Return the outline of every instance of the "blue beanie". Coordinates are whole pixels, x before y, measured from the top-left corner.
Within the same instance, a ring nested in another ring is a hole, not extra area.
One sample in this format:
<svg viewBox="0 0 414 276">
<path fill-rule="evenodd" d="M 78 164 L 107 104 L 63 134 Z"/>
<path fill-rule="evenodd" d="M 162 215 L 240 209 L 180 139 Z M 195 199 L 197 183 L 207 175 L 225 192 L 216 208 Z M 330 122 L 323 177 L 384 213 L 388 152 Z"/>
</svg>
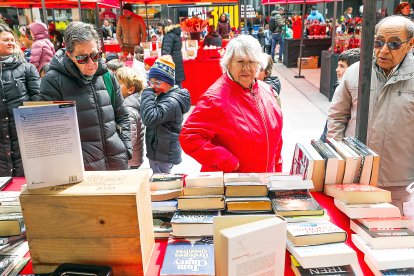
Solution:
<svg viewBox="0 0 414 276">
<path fill-rule="evenodd" d="M 170 55 L 165 55 L 158 58 L 150 69 L 148 74 L 148 78 L 150 79 L 154 78 L 161 81 L 165 82 L 172 86 L 176 85 L 175 84 L 175 65 Z"/>
</svg>

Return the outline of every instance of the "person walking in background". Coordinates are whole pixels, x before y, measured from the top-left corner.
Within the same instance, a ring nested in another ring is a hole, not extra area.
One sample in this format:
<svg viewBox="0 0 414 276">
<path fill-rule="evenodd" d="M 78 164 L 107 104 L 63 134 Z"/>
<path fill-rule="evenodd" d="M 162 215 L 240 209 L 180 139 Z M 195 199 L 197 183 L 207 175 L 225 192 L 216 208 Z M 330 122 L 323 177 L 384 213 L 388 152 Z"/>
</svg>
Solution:
<svg viewBox="0 0 414 276">
<path fill-rule="evenodd" d="M 182 82 L 185 78 L 183 62 L 182 51 L 181 28 L 179 24 L 174 25 L 168 22 L 168 24 L 165 28 L 165 32 L 162 43 L 161 52 L 162 55 L 168 55 L 172 56 L 173 61 L 175 65 L 175 83 L 178 87 L 182 88 Z"/>
<path fill-rule="evenodd" d="M 63 37 L 61 33 L 56 29 L 56 25 L 52 22 L 48 24 L 48 30 L 51 42 L 53 43 L 55 50 L 56 51 L 57 51 L 62 48 L 63 48 Z"/>
<path fill-rule="evenodd" d="M 76 101 L 76 105 L 82 151 L 85 170 L 89 171 L 102 170 L 119 170 L 128 169 L 128 161 L 132 156 L 132 149 L 131 145 L 129 113 L 121 94 L 119 85 L 115 77 L 109 73 L 102 59 L 99 44 L 99 35 L 92 25 L 81 22 L 71 22 L 65 31 L 65 37 L 66 49 L 59 50 L 51 60 L 49 70 L 41 81 L 41 99 L 47 101 Z"/>
<path fill-rule="evenodd" d="M 134 51 L 134 57 L 132 65 L 132 69 L 139 75 L 141 79 L 145 81 L 144 86 L 144 87 L 147 85 L 145 85 L 147 78 L 147 70 L 145 69 L 144 60 L 144 51 L 142 46 L 135 46 Z"/>
<path fill-rule="evenodd" d="M 24 173 L 13 113 L 13 109 L 18 107 L 25 101 L 30 101 L 37 100 L 39 96 L 39 88 L 40 80 L 38 72 L 33 64 L 27 63 L 22 52 L 16 43 L 16 37 L 12 30 L 5 24 L 0 24 L 0 64 L 1 72 L 0 76 L 1 80 L 0 93 L 0 134 L 0 176 L 24 176 Z"/>
<path fill-rule="evenodd" d="M 400 4 L 395 7 L 394 11 L 394 15 L 399 15 L 407 17 L 407 18 L 411 19 L 410 12 L 410 4 L 407 2 L 401 2 Z"/>
<path fill-rule="evenodd" d="M 265 24 L 264 29 L 265 43 L 264 52 L 269 55 L 271 55 L 272 36 L 269 28 L 269 24 Z"/>
<path fill-rule="evenodd" d="M 311 12 L 306 19 L 308 23 L 310 23 L 316 20 L 320 22 L 321 23 L 325 23 L 325 20 L 323 16 L 321 15 L 317 9 L 317 5 L 316 7 L 315 5 L 311 7 Z"/>
<path fill-rule="evenodd" d="M 156 61 L 149 71 L 148 77 L 149 79 L 148 83 L 149 87 L 142 92 L 141 99 L 141 117 L 146 128 L 145 134 L 147 155 L 150 166 L 154 173 L 170 173 L 173 166 L 181 163 L 181 147 L 178 138 L 182 127 L 183 115 L 190 110 L 191 105 L 190 100 L 190 96 L 187 90 L 179 88 L 175 83 L 175 64 L 170 56 L 161 56 Z"/>
<path fill-rule="evenodd" d="M 263 53 L 264 52 L 265 42 L 265 36 L 264 29 L 263 27 L 259 27 L 258 33 L 257 34 L 257 38 L 262 48 Z"/>
<path fill-rule="evenodd" d="M 203 47 L 208 46 L 214 46 L 221 47 L 222 45 L 222 38 L 215 30 L 213 25 L 209 25 L 208 28 L 208 34 L 204 37 L 203 46 Z"/>
<path fill-rule="evenodd" d="M 217 24 L 216 31 L 222 38 L 223 39 L 229 39 L 229 35 L 231 31 L 231 27 L 230 24 L 229 19 L 225 13 L 221 13 L 220 17 Z"/>
<path fill-rule="evenodd" d="M 276 76 L 271 76 L 273 67 L 273 60 L 270 55 L 269 56 L 268 54 L 266 59 L 266 54 L 263 58 L 265 59 L 264 64 L 264 68 L 260 67 L 260 70 L 257 76 L 257 79 L 263 81 L 269 85 L 272 89 L 274 93 L 274 95 L 279 105 L 280 107 L 281 105 L 280 95 L 281 87 L 280 79 Z"/>
<path fill-rule="evenodd" d="M 110 21 L 106 19 L 103 21 L 102 30 L 103 38 L 106 39 L 111 39 L 113 37 L 113 33 L 114 33 L 113 29 L 109 22 Z"/>
<path fill-rule="evenodd" d="M 129 3 L 125 3 L 123 6 L 123 13 L 120 17 L 117 24 L 117 36 L 118 42 L 121 48 L 122 52 L 127 53 L 133 55 L 135 46 L 140 45 L 141 42 L 145 42 L 147 38 L 146 26 L 142 17 L 134 13 L 133 12 L 132 5 Z"/>
<path fill-rule="evenodd" d="M 263 55 L 260 44 L 254 37 L 247 35 L 240 35 L 230 41 L 220 63 L 224 74 L 201 96 L 194 110 L 185 123 L 180 135 L 180 143 L 184 151 L 202 165 L 202 171 L 245 172 L 280 172 L 282 168 L 281 154 L 282 146 L 282 129 L 283 123 L 281 110 L 269 85 L 255 78 L 260 66 L 264 69 L 266 59 Z"/>
<path fill-rule="evenodd" d="M 143 162 L 144 144 L 144 138 L 145 128 L 142 122 L 140 112 L 140 101 L 141 103 L 140 95 L 144 87 L 144 83 L 145 79 L 143 79 L 133 70 L 127 67 L 123 67 L 116 71 L 116 76 L 120 86 L 120 90 L 124 99 L 125 104 L 127 107 L 129 112 L 130 126 L 131 132 L 132 156 L 128 163 L 130 169 L 136 169 L 140 167 Z"/>
<path fill-rule="evenodd" d="M 403 202 L 412 201 L 412 195 L 406 191 L 406 187 L 414 181 L 414 134 L 412 130 L 414 126 L 414 101 L 413 97 L 414 83 L 414 60 L 412 49 L 414 42 L 414 23 L 406 17 L 393 15 L 383 19 L 375 26 L 374 45 L 374 58 L 372 66 L 367 135 L 367 145 L 381 157 L 378 183 L 381 188 L 391 191 L 393 204 L 399 207 L 404 216 L 414 216 L 414 210 L 403 210 Z M 348 68 L 337 88 L 328 119 L 328 137 L 340 140 L 345 136 L 355 136 L 356 128 L 355 120 L 358 101 L 358 89 L 359 61 Z"/>
<path fill-rule="evenodd" d="M 347 20 L 352 19 L 352 15 L 353 9 L 352 7 L 348 7 L 344 13 L 344 17 L 346 21 Z"/>
<path fill-rule="evenodd" d="M 283 49 L 283 28 L 285 25 L 284 19 L 282 17 L 284 10 L 282 7 L 279 7 L 277 11 L 273 10 L 271 13 L 271 18 L 269 22 L 269 29 L 272 34 L 272 38 L 271 53 L 272 59 L 275 60 L 275 53 L 276 45 L 279 44 L 279 56 L 278 61 L 282 63 Z"/>
<path fill-rule="evenodd" d="M 51 41 L 49 40 L 47 26 L 43 23 L 36 22 L 29 25 L 29 28 L 34 41 L 31 48 L 31 52 L 30 61 L 36 68 L 40 72 L 44 65 L 50 62 L 52 58 L 55 53 L 55 48 Z"/>
</svg>

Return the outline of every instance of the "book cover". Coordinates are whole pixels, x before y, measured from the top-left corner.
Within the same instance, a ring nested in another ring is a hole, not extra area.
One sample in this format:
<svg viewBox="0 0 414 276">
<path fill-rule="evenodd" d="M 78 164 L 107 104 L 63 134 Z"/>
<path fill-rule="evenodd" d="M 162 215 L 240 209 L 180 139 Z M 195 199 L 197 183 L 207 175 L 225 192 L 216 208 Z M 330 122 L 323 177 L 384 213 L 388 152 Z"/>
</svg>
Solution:
<svg viewBox="0 0 414 276">
<path fill-rule="evenodd" d="M 311 180 L 313 175 L 313 167 L 314 163 L 310 156 L 306 151 L 302 145 L 302 144 L 297 143 L 295 146 L 294 154 L 291 167 L 290 174 L 295 175 L 301 175 L 303 180 Z"/>
<path fill-rule="evenodd" d="M 0 236 L 16 236 L 20 235 L 25 232 L 25 227 L 22 213 L 7 213 L 5 214 L 1 214 L 0 217 Z"/>
<path fill-rule="evenodd" d="M 183 174 L 159 173 L 155 173 L 150 177 L 149 181 L 150 185 L 150 190 L 152 191 L 165 190 L 175 190 L 183 188 L 184 176 Z"/>
<path fill-rule="evenodd" d="M 280 191 L 270 192 L 270 197 L 272 201 L 274 210 L 276 214 L 283 216 L 288 216 L 323 215 L 324 211 L 319 204 L 313 197 L 308 190 L 297 190 L 293 191 Z"/>
<path fill-rule="evenodd" d="M 228 197 L 225 199 L 226 207 L 226 211 L 229 212 L 241 212 L 252 211 L 265 212 L 272 211 L 272 207 L 271 200 L 267 197 Z"/>
<path fill-rule="evenodd" d="M 377 187 L 368 185 L 360 184 L 332 184 L 330 185 L 326 185 L 325 190 L 326 195 L 328 195 L 340 200 L 343 202 L 351 204 L 370 203 L 376 203 L 391 202 L 391 192 Z"/>
<path fill-rule="evenodd" d="M 185 179 L 186 187 L 198 187 L 219 186 L 223 186 L 223 172 L 201 172 L 197 173 L 189 173 Z"/>
<path fill-rule="evenodd" d="M 344 173 L 342 183 L 346 184 L 353 183 L 354 183 L 355 176 L 357 172 L 357 168 L 359 168 L 358 157 L 351 153 L 343 143 L 335 140 L 332 138 L 328 138 L 327 141 L 328 145 L 335 150 L 337 154 L 338 154 L 344 159 L 345 163 Z"/>
<path fill-rule="evenodd" d="M 344 170 L 344 163 L 343 158 L 335 154 L 332 148 L 327 144 L 319 140 L 319 141 L 312 139 L 311 144 L 315 149 L 323 158 L 325 161 L 325 173 L 324 184 L 329 184 L 342 183 Z"/>
<path fill-rule="evenodd" d="M 363 184 L 369 185 L 370 183 L 371 174 L 373 162 L 373 155 L 368 151 L 366 146 L 361 146 L 363 145 L 360 141 L 356 142 L 356 139 L 354 139 L 350 137 L 344 137 L 343 142 L 346 144 L 358 154 L 361 156 L 361 162 L 360 173 L 358 178 L 356 182 Z"/>
<path fill-rule="evenodd" d="M 268 190 L 267 185 L 261 182 L 226 182 L 225 185 L 225 195 L 228 197 L 241 197 L 256 196 L 260 197 L 267 196 L 268 192 Z"/>
<path fill-rule="evenodd" d="M 258 173 L 224 173 L 223 179 L 224 177 L 224 183 L 231 182 L 260 182 L 261 180 L 261 179 Z"/>
<path fill-rule="evenodd" d="M 350 219 L 365 218 L 376 218 L 380 213 L 382 217 L 400 217 L 401 215 L 399 208 L 389 203 L 383 203 L 361 204 L 348 204 L 339 200 L 334 197 L 334 205 L 342 212 L 347 215 Z"/>
<path fill-rule="evenodd" d="M 171 233 L 172 233 L 172 229 L 171 220 L 174 213 L 153 213 L 153 217 L 154 237 L 157 238 L 168 238 Z"/>
<path fill-rule="evenodd" d="M 274 276 L 283 275 L 285 262 L 286 238 L 286 222 L 279 217 L 275 217 L 267 219 L 261 220 L 224 229 L 220 231 L 222 241 L 220 250 L 222 251 L 221 258 L 221 275 L 276 275 Z"/>
<path fill-rule="evenodd" d="M 166 251 L 160 274 L 162 276 L 176 276 L 187 275 L 210 276 L 215 276 L 214 251 L 213 239 L 210 237 L 203 237 L 201 238 L 169 238 Z"/>
<path fill-rule="evenodd" d="M 293 222 L 301 222 L 318 221 L 322 220 L 327 221 L 325 220 L 329 221 L 331 219 L 329 215 L 328 215 L 325 211 L 323 215 L 321 215 L 297 216 L 283 216 L 288 223 Z"/>
<path fill-rule="evenodd" d="M 332 266 L 315 268 L 308 268 L 306 269 L 299 265 L 300 266 L 293 266 L 292 264 L 292 269 L 296 276 L 313 276 L 317 275 L 330 276 L 358 276 L 353 269 L 351 265 L 336 266 Z"/>
<path fill-rule="evenodd" d="M 210 186 L 208 187 L 184 187 L 183 191 L 183 195 L 186 196 L 195 196 L 214 195 L 224 195 L 224 186 Z"/>
<path fill-rule="evenodd" d="M 46 105 L 25 106 L 13 109 L 20 150 L 28 189 L 34 189 L 78 182 L 83 181 L 84 166 L 79 131 L 76 107 L 74 102 L 66 102 L 58 104 L 51 102 Z"/>
<path fill-rule="evenodd" d="M 310 189 L 308 190 L 314 189 L 313 181 L 311 180 L 270 180 L 266 182 L 269 191 L 274 191 L 295 190 L 305 190 Z"/>
<path fill-rule="evenodd" d="M 173 199 L 174 200 L 163 201 L 151 202 L 151 208 L 153 212 L 175 212 L 177 209 L 177 204 L 178 206 L 177 200 Z"/>
<path fill-rule="evenodd" d="M 12 183 L 12 177 L 0 177 L 0 191 L 4 189 L 3 188 L 7 186 L 11 181 Z"/>
<path fill-rule="evenodd" d="M 176 211 L 171 221 L 174 236 L 184 237 L 205 236 L 213 236 L 213 218 L 220 215 L 220 211 L 210 211 L 212 212 L 204 211 Z"/>
<path fill-rule="evenodd" d="M 182 195 L 182 189 L 173 189 L 171 190 L 159 190 L 151 191 L 151 200 L 152 202 L 163 201 L 174 199 Z"/>
<path fill-rule="evenodd" d="M 312 222 L 304 222 L 290 223 L 287 225 L 287 229 L 288 239 L 296 246 L 307 246 L 325 244 L 334 243 L 345 242 L 347 238 L 347 235 L 345 231 L 329 221 L 314 221 Z"/>
<path fill-rule="evenodd" d="M 411 230 L 413 230 L 414 226 L 414 220 L 408 217 L 375 217 L 373 218 L 361 218 L 357 219 L 357 221 L 369 229 L 377 229 L 398 228 L 407 228 Z M 380 212 L 379 215 L 381 215 Z"/>
<path fill-rule="evenodd" d="M 0 237 L 0 245 L 4 245 L 12 243 L 19 241 L 20 241 L 26 238 L 26 233 L 24 232 L 19 235 L 13 236 Z"/>
<path fill-rule="evenodd" d="M 191 210 L 195 211 L 200 210 L 198 211 L 213 210 L 221 210 L 225 208 L 225 202 L 224 195 L 209 195 L 205 196 L 181 196 L 177 198 L 178 204 L 177 210 Z"/>
<path fill-rule="evenodd" d="M 6 252 L 2 252 L 0 255 L 0 275 L 3 276 L 8 276 L 13 269 L 21 260 L 24 256 L 29 250 L 28 243 L 26 242 L 22 242 L 17 246 Z"/>
</svg>

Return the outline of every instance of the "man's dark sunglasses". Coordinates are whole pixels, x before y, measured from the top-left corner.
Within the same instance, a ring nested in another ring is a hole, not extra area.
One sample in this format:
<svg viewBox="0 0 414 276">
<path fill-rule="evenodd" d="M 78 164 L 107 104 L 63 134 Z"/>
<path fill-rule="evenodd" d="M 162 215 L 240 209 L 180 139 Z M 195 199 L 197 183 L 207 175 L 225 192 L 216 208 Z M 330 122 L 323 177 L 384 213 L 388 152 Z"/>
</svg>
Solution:
<svg viewBox="0 0 414 276">
<path fill-rule="evenodd" d="M 93 62 L 98 62 L 100 59 L 102 55 L 101 51 L 96 53 L 92 53 L 88 55 L 79 55 L 75 56 L 77 63 L 82 64 L 86 64 L 88 61 L 90 57 Z"/>
<path fill-rule="evenodd" d="M 402 42 L 386 42 L 379 40 L 374 40 L 374 48 L 379 49 L 383 48 L 383 47 L 386 43 L 390 50 L 396 50 L 400 49 L 402 45 L 412 39 L 410 38 Z"/>
</svg>

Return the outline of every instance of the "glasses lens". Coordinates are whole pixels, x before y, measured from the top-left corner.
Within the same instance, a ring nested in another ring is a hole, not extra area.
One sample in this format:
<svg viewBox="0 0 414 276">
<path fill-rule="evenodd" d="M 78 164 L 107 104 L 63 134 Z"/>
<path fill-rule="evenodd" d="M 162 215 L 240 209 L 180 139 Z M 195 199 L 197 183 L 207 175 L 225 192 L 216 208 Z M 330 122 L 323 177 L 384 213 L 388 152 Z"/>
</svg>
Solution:
<svg viewBox="0 0 414 276">
<path fill-rule="evenodd" d="M 87 55 L 78 55 L 80 56 L 75 56 L 76 60 L 79 64 L 86 64 L 88 60 L 89 56 Z"/>
<path fill-rule="evenodd" d="M 374 48 L 382 48 L 383 47 L 385 43 L 384 42 L 379 40 L 375 40 L 374 43 Z"/>
<path fill-rule="evenodd" d="M 388 42 L 388 47 L 392 50 L 396 50 L 400 48 L 402 44 L 403 43 L 394 42 L 390 42 L 389 44 Z"/>
<path fill-rule="evenodd" d="M 101 53 L 99 52 L 97 53 L 91 53 L 90 56 L 93 62 L 95 62 L 99 61 L 99 60 L 101 57 Z"/>
</svg>

